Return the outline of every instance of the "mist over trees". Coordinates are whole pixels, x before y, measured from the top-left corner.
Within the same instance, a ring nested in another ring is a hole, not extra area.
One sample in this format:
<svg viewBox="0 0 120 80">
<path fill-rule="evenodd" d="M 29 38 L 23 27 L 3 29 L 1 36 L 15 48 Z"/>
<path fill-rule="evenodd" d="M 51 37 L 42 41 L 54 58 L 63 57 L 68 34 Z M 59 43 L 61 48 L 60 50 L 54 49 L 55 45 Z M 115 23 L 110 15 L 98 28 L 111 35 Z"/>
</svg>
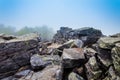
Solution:
<svg viewBox="0 0 120 80">
<path fill-rule="evenodd" d="M 10 26 L 6 26 L 2 24 L 0 24 L 0 35 L 2 33 L 6 34 L 19 36 L 22 35 L 30 33 L 39 33 L 41 35 L 42 39 L 47 40 L 53 39 L 52 38 L 54 34 L 54 30 L 51 28 L 47 26 L 42 26 L 30 27 L 26 26 L 20 29 L 21 30 L 16 30 L 15 27 Z"/>
</svg>

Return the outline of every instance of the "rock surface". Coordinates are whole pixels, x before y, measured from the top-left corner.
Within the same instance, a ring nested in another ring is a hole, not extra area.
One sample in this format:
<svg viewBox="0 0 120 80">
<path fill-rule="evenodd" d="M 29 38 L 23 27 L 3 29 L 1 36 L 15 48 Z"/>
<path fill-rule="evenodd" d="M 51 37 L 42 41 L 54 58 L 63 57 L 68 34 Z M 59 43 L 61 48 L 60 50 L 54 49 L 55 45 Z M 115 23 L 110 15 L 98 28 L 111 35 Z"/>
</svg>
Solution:
<svg viewBox="0 0 120 80">
<path fill-rule="evenodd" d="M 72 71 L 69 75 L 68 80 L 84 80 L 81 76 L 73 72 Z"/>
<path fill-rule="evenodd" d="M 107 49 L 112 49 L 115 45 L 115 43 L 120 42 L 120 37 L 112 38 L 114 37 L 103 37 L 99 39 L 98 43 L 100 48 Z"/>
<path fill-rule="evenodd" d="M 115 44 L 117 45 L 112 49 L 112 57 L 114 66 L 118 75 L 120 76 L 120 43 Z"/>
<path fill-rule="evenodd" d="M 38 52 L 37 48 L 39 40 L 38 41 L 39 36 L 35 34 L 31 34 L 29 35 L 21 36 L 15 39 L 13 39 L 3 42 L 0 43 L 0 78 L 4 78 L 3 77 L 11 75 L 15 73 L 20 67 L 30 64 L 29 60 L 30 60 L 31 55 L 32 55 Z"/>
<path fill-rule="evenodd" d="M 75 48 L 72 48 L 68 49 L 64 49 L 63 52 L 62 57 L 63 61 L 62 59 L 63 65 L 65 68 L 69 68 L 76 67 L 83 64 L 85 62 L 85 58 L 83 49 Z"/>
<path fill-rule="evenodd" d="M 103 35 L 101 31 L 93 28 L 88 28 L 74 29 L 66 27 L 61 27 L 54 36 L 52 41 L 50 41 L 46 42 L 46 41 L 42 42 L 40 37 L 38 34 L 34 33 L 16 37 L 10 35 L 0 34 L 0 80 L 120 80 L 120 38 L 119 33 L 114 35 L 108 36 L 104 36 L 103 38 Z"/>
<path fill-rule="evenodd" d="M 81 39 L 85 44 L 89 44 L 94 43 L 102 36 L 102 32 L 99 30 L 93 28 L 87 27 L 82 28 L 73 30 L 72 28 L 65 27 L 61 27 L 60 30 L 59 29 L 53 38 L 53 42 L 62 43 L 63 43 L 71 39 Z"/>
<path fill-rule="evenodd" d="M 102 74 L 102 70 L 100 70 L 100 69 L 97 62 L 95 57 L 94 56 L 90 58 L 88 62 L 87 64 L 86 62 L 86 66 L 85 64 L 87 71 L 86 72 L 88 79 L 89 80 L 95 80 L 100 79 L 100 77 Z"/>
</svg>

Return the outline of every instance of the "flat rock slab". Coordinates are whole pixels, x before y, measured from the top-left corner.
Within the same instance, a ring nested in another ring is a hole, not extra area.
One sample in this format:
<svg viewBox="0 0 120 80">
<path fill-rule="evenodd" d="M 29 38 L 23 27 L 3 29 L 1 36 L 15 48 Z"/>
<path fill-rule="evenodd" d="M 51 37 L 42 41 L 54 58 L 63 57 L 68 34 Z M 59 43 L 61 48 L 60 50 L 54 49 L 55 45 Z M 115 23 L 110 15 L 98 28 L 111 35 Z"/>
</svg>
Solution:
<svg viewBox="0 0 120 80">
<path fill-rule="evenodd" d="M 116 38 L 112 37 L 103 37 L 99 39 L 98 42 L 100 48 L 107 49 L 112 49 L 115 45 L 116 43 L 120 42 L 120 37 L 114 37 Z"/>
<path fill-rule="evenodd" d="M 85 59 L 84 52 L 84 50 L 80 48 L 71 48 L 67 49 L 64 49 L 63 52 L 62 56 L 63 62 L 63 66 L 66 68 L 71 68 L 79 65 L 83 65 L 81 64 L 84 63 Z"/>
<path fill-rule="evenodd" d="M 88 80 L 101 80 L 100 77 L 102 73 L 102 72 L 99 67 L 95 57 L 93 57 L 95 56 L 91 57 L 87 63 L 85 64 L 86 68 L 86 73 Z"/>
<path fill-rule="evenodd" d="M 60 65 L 61 64 L 61 60 L 59 56 L 57 55 L 44 55 L 34 54 L 31 58 L 30 62 L 33 69 L 41 69 L 49 65 Z"/>
<path fill-rule="evenodd" d="M 21 78 L 17 80 L 62 80 L 62 70 L 60 66 L 49 66 L 47 67 L 41 71 L 37 72 L 35 72 L 31 71 L 27 76 L 24 76 Z"/>
<path fill-rule="evenodd" d="M 15 38 L 15 39 L 8 40 L 4 42 L 0 42 L 0 78 L 3 78 L 9 76 L 14 73 L 16 73 L 14 72 L 20 68 L 20 67 L 25 66 L 29 64 L 30 64 L 30 57 L 34 54 L 35 54 L 39 51 L 37 47 L 38 47 L 39 40 L 40 42 L 39 35 L 34 33 L 33 34 L 29 34 Z"/>
</svg>

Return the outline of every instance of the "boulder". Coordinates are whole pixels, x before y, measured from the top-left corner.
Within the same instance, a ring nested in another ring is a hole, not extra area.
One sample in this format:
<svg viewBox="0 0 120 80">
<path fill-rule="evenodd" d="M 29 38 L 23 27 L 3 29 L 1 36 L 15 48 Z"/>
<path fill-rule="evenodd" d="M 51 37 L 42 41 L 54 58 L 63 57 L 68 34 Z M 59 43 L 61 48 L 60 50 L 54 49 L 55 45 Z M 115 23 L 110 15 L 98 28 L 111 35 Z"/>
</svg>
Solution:
<svg viewBox="0 0 120 80">
<path fill-rule="evenodd" d="M 97 53 L 94 49 L 90 48 L 86 48 L 86 46 L 84 49 L 85 53 L 85 57 L 88 59 L 93 56 L 95 56 L 96 52 Z"/>
<path fill-rule="evenodd" d="M 81 76 L 76 73 L 72 72 L 71 72 L 68 77 L 68 80 L 84 80 Z"/>
<path fill-rule="evenodd" d="M 41 69 L 49 65 L 60 65 L 61 64 L 61 60 L 59 56 L 57 55 L 40 55 L 36 54 L 32 56 L 30 62 L 33 69 Z"/>
<path fill-rule="evenodd" d="M 108 50 L 99 48 L 97 58 L 98 56 L 99 62 L 101 62 L 104 66 L 109 67 L 111 64 L 112 66 L 112 61 L 111 50 Z"/>
<path fill-rule="evenodd" d="M 86 69 L 84 64 L 83 66 L 77 67 L 72 70 L 72 71 L 76 73 L 82 77 L 86 80 L 87 80 L 86 73 Z"/>
<path fill-rule="evenodd" d="M 111 35 L 111 37 L 120 37 L 120 33 L 116 33 L 118 34 Z"/>
<path fill-rule="evenodd" d="M 16 78 L 20 78 L 24 76 L 27 76 L 31 71 L 32 70 L 29 69 L 25 70 L 18 72 L 16 74 L 15 73 L 13 77 Z"/>
<path fill-rule="evenodd" d="M 120 37 L 114 37 L 116 38 L 112 37 L 103 37 L 99 39 L 98 42 L 100 48 L 107 49 L 111 49 L 116 45 L 114 44 L 120 42 Z"/>
<path fill-rule="evenodd" d="M 93 28 L 87 27 L 82 28 L 73 30 L 73 29 L 66 27 L 61 27 L 60 30 L 58 30 L 56 34 L 55 34 L 53 38 L 53 42 L 57 43 L 61 43 L 61 44 L 71 39 L 80 39 L 86 44 L 84 45 L 94 43 L 102 36 L 102 32 L 99 30 Z"/>
<path fill-rule="evenodd" d="M 120 76 L 120 43 L 115 44 L 117 45 L 112 49 L 112 57 L 114 66 L 117 74 Z"/>
<path fill-rule="evenodd" d="M 4 78 L 5 77 L 13 75 L 17 70 L 18 69 L 21 67 L 19 66 L 11 59 L 6 59 L 8 60 L 1 61 L 0 64 L 0 79 Z"/>
<path fill-rule="evenodd" d="M 6 41 L 7 40 L 15 39 L 18 38 L 12 35 L 0 34 L 0 39 L 2 39 Z"/>
<path fill-rule="evenodd" d="M 17 71 L 20 67 L 25 66 L 30 64 L 30 57 L 34 54 L 38 53 L 39 52 L 38 47 L 38 42 L 40 41 L 39 36 L 38 34 L 32 33 L 34 34 L 29 34 L 15 38 L 16 39 L 7 40 L 4 42 L 0 42 L 0 72 L 1 70 L 0 75 L 0 79 L 8 76 L 11 75 L 16 72 L 16 69 Z"/>
<path fill-rule="evenodd" d="M 54 36 L 52 41 L 55 43 L 63 43 L 67 41 L 68 40 L 68 36 L 69 32 L 73 29 L 71 28 L 65 27 L 61 27 L 60 30 L 58 30 L 56 34 Z"/>
<path fill-rule="evenodd" d="M 107 76 L 102 80 L 120 80 L 120 77 L 116 75 L 114 70 L 112 66 L 111 66 L 107 72 Z"/>
<path fill-rule="evenodd" d="M 102 75 L 102 72 L 99 67 L 95 57 L 94 56 L 90 58 L 89 61 L 85 64 L 86 68 L 86 74 L 88 79 L 91 80 L 100 80 L 100 76 Z"/>
<path fill-rule="evenodd" d="M 68 49 L 64 49 L 63 52 L 62 57 L 62 61 L 64 68 L 71 68 L 76 67 L 84 64 L 82 63 L 85 63 L 85 58 L 83 49 L 79 48 L 70 48 Z"/>
<path fill-rule="evenodd" d="M 61 46 L 64 48 L 82 48 L 84 43 L 83 42 L 82 40 L 78 39 L 72 39 L 74 40 L 70 40 L 66 42 Z"/>
<path fill-rule="evenodd" d="M 56 65 L 57 66 L 48 66 L 44 69 L 42 71 L 34 72 L 32 71 L 26 76 L 21 77 L 19 80 L 62 80 L 62 68 L 60 66 Z"/>
<path fill-rule="evenodd" d="M 45 62 L 41 59 L 40 55 L 36 54 L 32 56 L 30 60 L 31 65 L 33 69 L 40 69 L 45 67 Z"/>
</svg>

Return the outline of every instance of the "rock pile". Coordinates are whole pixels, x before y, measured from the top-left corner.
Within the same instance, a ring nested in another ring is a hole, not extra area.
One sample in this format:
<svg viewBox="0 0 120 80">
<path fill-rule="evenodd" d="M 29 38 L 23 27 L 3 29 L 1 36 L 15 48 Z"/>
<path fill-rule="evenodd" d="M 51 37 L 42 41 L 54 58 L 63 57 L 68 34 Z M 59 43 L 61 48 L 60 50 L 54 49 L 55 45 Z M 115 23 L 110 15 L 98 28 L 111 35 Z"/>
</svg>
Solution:
<svg viewBox="0 0 120 80">
<path fill-rule="evenodd" d="M 12 36 L 12 37 L 8 36 L 0 35 L 0 64 L 0 79 L 3 80 L 120 80 L 120 38 L 119 34 L 117 34 L 109 36 L 103 36 L 102 32 L 93 28 L 85 28 L 73 30 L 70 28 L 65 27 L 61 27 L 60 29 L 55 35 L 52 41 L 53 42 L 41 42 L 41 39 L 39 35 L 34 33 L 22 36 L 16 37 Z"/>
<path fill-rule="evenodd" d="M 65 27 L 61 27 L 60 30 L 58 30 L 56 34 L 55 34 L 53 38 L 53 42 L 61 43 L 61 44 L 71 39 L 79 39 L 83 41 L 84 43 L 84 44 L 88 45 L 89 44 L 94 43 L 102 36 L 103 36 L 101 31 L 93 28 L 87 27 L 82 28 L 73 30 L 72 28 Z"/>
</svg>

